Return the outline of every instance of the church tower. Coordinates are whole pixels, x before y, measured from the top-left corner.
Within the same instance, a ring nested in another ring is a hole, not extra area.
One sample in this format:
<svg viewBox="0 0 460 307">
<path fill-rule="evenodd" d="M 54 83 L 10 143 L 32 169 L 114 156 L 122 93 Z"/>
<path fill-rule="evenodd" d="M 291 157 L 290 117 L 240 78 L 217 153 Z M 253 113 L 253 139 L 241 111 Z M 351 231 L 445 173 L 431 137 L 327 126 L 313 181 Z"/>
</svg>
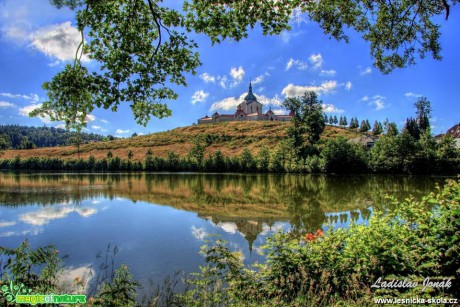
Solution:
<svg viewBox="0 0 460 307">
<path fill-rule="evenodd" d="M 254 113 L 258 114 L 262 114 L 262 103 L 258 102 L 256 97 L 253 93 L 252 84 L 250 81 L 248 93 L 244 99 L 245 100 L 241 103 L 240 103 L 238 107 L 239 107 L 247 114 L 254 114 Z"/>
</svg>

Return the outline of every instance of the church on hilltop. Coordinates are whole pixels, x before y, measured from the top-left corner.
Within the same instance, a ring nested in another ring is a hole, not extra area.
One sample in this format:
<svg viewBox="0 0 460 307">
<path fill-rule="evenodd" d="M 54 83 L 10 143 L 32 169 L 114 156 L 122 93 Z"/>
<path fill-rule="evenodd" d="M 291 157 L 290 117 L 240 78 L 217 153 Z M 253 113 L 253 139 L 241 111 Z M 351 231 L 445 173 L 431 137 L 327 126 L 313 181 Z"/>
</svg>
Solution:
<svg viewBox="0 0 460 307">
<path fill-rule="evenodd" d="M 257 99 L 252 90 L 252 84 L 250 81 L 248 93 L 242 102 L 238 105 L 235 114 L 220 114 L 216 112 L 210 117 L 206 115 L 206 116 L 198 120 L 198 124 L 217 123 L 221 122 L 234 121 L 289 121 L 292 117 L 292 112 L 288 115 L 277 115 L 270 109 L 265 113 L 263 113 L 263 106 Z"/>
</svg>

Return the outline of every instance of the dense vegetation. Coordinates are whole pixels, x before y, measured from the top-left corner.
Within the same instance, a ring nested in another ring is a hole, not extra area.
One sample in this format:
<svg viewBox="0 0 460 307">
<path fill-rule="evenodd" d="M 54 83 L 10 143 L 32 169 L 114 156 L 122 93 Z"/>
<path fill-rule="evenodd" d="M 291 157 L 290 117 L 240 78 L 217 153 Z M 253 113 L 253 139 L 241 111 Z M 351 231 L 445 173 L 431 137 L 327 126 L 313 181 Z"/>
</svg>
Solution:
<svg viewBox="0 0 460 307">
<path fill-rule="evenodd" d="M 72 144 L 74 139 L 80 136 L 82 144 L 92 141 L 102 141 L 107 137 L 92 133 L 79 133 L 66 130 L 60 128 L 48 127 L 33 127 L 14 125 L 0 125 L 0 149 L 30 149 L 38 147 L 52 147 Z"/>
<path fill-rule="evenodd" d="M 96 159 L 93 155 L 86 159 L 42 158 L 37 157 L 25 158 L 0 159 L 0 169 L 19 170 L 44 170 L 87 171 L 103 172 L 108 171 L 194 171 L 217 172 L 268 172 L 281 173 L 285 172 L 302 173 L 396 173 L 419 174 L 448 174 L 455 175 L 460 173 L 460 155 L 453 138 L 449 136 L 445 136 L 437 143 L 431 135 L 425 133 L 418 141 L 405 132 L 394 136 L 386 135 L 377 140 L 372 148 L 368 148 L 362 144 L 352 143 L 341 137 L 326 141 L 316 147 L 309 149 L 313 152 L 303 158 L 296 155 L 296 151 L 291 147 L 281 146 L 274 150 L 270 150 L 266 147 L 262 148 L 257 155 L 253 155 L 247 148 L 238 156 L 225 156 L 219 150 L 205 157 L 205 143 L 198 141 L 186 157 L 181 157 L 173 152 L 169 152 L 167 157 L 154 156 L 150 150 L 145 153 L 143 161 L 128 159 L 133 156 L 128 153 L 124 159 L 116 156 L 109 150 L 106 158 Z"/>
<path fill-rule="evenodd" d="M 214 238 L 202 250 L 206 263 L 199 272 L 185 279 L 183 287 L 175 287 L 180 280 L 165 282 L 166 286 L 156 288 L 142 303 L 149 306 L 169 305 L 187 306 L 332 306 L 374 305 L 374 298 L 457 298 L 460 294 L 460 179 L 451 180 L 441 189 L 416 201 L 410 198 L 400 202 L 391 197 L 387 199 L 387 208 L 381 211 L 376 209 L 367 225 L 351 224 L 348 229 L 329 227 L 324 233 L 322 229 L 302 236 L 295 232 L 279 233 L 273 236 L 265 246 L 266 262 L 252 267 L 244 267 L 239 253 L 233 252 L 222 240 Z M 0 269 L 0 289 L 5 293 L 11 281 L 22 284 L 34 293 L 63 292 L 58 278 L 63 268 L 63 261 L 55 247 L 49 246 L 32 250 L 26 240 L 16 249 L 0 247 L 0 255 L 6 260 Z M 108 247 L 106 255 L 87 292 L 91 297 L 88 301 L 88 306 L 136 306 L 136 292 L 140 290 L 139 284 L 134 278 L 125 264 L 115 271 L 110 257 L 116 254 L 117 248 Z M 388 281 L 394 280 L 418 282 L 417 287 L 379 288 L 372 287 L 380 279 Z M 449 281 L 450 286 L 424 289 L 422 283 L 427 278 L 436 281 Z M 74 286 L 82 292 L 84 280 L 77 276 Z M 0 300 L 13 299 L 3 296 Z"/>
</svg>

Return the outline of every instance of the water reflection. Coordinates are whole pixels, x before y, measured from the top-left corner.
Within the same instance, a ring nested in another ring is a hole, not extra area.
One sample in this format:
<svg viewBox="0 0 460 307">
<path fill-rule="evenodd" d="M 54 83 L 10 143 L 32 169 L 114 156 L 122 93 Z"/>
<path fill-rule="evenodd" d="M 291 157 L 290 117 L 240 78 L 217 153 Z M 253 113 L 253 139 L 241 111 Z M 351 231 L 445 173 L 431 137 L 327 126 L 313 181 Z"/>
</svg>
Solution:
<svg viewBox="0 0 460 307">
<path fill-rule="evenodd" d="M 247 262 L 262 261 L 260 248 L 269 235 L 280 230 L 290 230 L 296 236 L 315 231 L 326 223 L 345 228 L 351 221 L 365 223 L 371 215 L 374 208 L 384 206 L 387 193 L 403 198 L 411 194 L 417 197 L 434 190 L 435 182 L 442 182 L 444 178 L 384 176 L 334 176 L 288 175 L 186 174 L 31 174 L 0 173 L 0 245 L 14 248 L 25 238 L 29 239 L 33 247 L 55 244 L 63 255 L 69 255 L 65 263 L 73 268 L 81 268 L 97 264 L 94 257 L 108 243 L 116 244 L 120 249 L 115 266 L 127 263 L 137 280 L 153 279 L 156 283 L 179 270 L 187 272 L 196 271 L 203 260 L 198 253 L 208 234 L 218 234 L 228 241 L 233 249 L 241 251 Z"/>
<path fill-rule="evenodd" d="M 168 206 L 197 213 L 199 217 L 211 222 L 228 233 L 242 233 L 250 245 L 263 230 L 264 225 L 273 226 L 275 222 L 284 221 L 290 223 L 293 233 L 303 234 L 317 229 L 327 222 L 337 222 L 346 223 L 350 220 L 369 219 L 371 213 L 370 208 L 382 206 L 388 193 L 402 198 L 411 194 L 417 197 L 434 189 L 435 182 L 443 180 L 427 177 L 379 176 L 341 176 L 295 175 L 180 174 L 24 174 L 4 173 L 0 175 L 0 203 L 4 206 L 13 206 L 40 205 L 45 207 L 37 211 L 22 213 L 20 220 L 31 225 L 42 226 L 52 220 L 65 218 L 73 212 L 85 217 L 98 213 L 98 208 L 81 207 L 82 200 L 93 199 L 92 204 L 97 205 L 100 197 L 112 200 L 119 198 L 128 199 L 135 203 L 139 201 Z M 194 236 L 201 239 L 206 233 L 199 229 L 192 229 Z M 13 226 L 17 221 L 0 221 L 0 227 Z M 338 215 L 329 213 L 342 212 Z"/>
</svg>

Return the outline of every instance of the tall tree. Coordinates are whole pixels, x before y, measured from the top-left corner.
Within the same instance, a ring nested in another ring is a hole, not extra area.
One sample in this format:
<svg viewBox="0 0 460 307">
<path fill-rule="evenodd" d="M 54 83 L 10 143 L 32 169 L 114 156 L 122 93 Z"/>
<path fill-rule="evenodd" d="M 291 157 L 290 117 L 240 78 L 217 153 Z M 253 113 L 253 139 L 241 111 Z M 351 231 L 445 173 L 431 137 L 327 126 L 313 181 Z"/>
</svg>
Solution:
<svg viewBox="0 0 460 307">
<path fill-rule="evenodd" d="M 83 0 L 49 0 L 58 7 L 67 6 L 75 11 L 77 26 L 82 38 L 73 65 L 68 65 L 51 80 L 42 86 L 48 91 L 48 99 L 41 107 L 31 112 L 32 116 L 48 115 L 52 120 L 64 120 L 68 127 L 79 129 L 85 126 L 87 116 L 96 107 L 116 111 L 121 103 L 129 103 L 135 118 L 139 124 L 146 125 L 152 116 L 161 118 L 172 114 L 164 100 L 177 99 L 177 93 L 172 89 L 175 85 L 186 86 L 185 74 L 194 74 L 200 62 L 196 43 L 188 37 L 188 32 L 205 33 L 214 44 L 227 39 L 238 41 L 248 36 L 248 31 L 260 23 L 264 35 L 280 34 L 283 30 L 290 30 L 290 21 L 295 12 L 299 9 L 307 14 L 312 21 L 317 22 L 326 34 L 338 40 L 349 41 L 344 29 L 354 29 L 369 43 L 375 66 L 385 73 L 414 63 L 418 55 L 422 58 L 429 52 L 433 58 L 440 60 L 440 31 L 434 17 L 444 13 L 448 18 L 450 6 L 458 4 L 458 0 L 425 1 L 421 0 L 403 1 L 369 1 L 333 0 L 310 1 L 302 0 L 280 1 L 226 0 L 217 1 L 203 0 L 186 0 L 182 9 L 175 9 L 159 0 L 115 0 L 105 1 Z M 84 54 L 98 63 L 99 70 L 90 72 L 81 61 Z"/>
<path fill-rule="evenodd" d="M 325 118 L 323 117 L 322 106 L 321 107 L 322 101 L 318 99 L 316 92 L 312 91 L 306 91 L 303 96 L 299 97 L 285 99 L 282 105 L 289 110 L 293 111 L 294 115 L 292 119 L 293 127 L 292 135 L 296 138 L 295 146 L 301 146 L 301 138 L 303 133 L 307 133 L 307 139 L 311 145 L 315 144 L 320 138 L 321 133 L 324 131 L 325 125 Z"/>
<path fill-rule="evenodd" d="M 0 151 L 3 150 L 11 148 L 12 144 L 11 145 L 11 141 L 8 135 L 4 134 L 0 134 Z"/>
<path fill-rule="evenodd" d="M 420 139 L 421 132 L 418 124 L 416 120 L 412 118 L 408 118 L 406 121 L 403 131 L 403 132 L 407 133 L 417 140 Z"/>
<path fill-rule="evenodd" d="M 390 122 L 387 118 L 384 123 L 386 134 L 389 136 L 394 136 L 398 135 L 399 131 L 397 127 L 396 123 L 392 122 Z"/>
<path fill-rule="evenodd" d="M 372 134 L 375 135 L 379 135 L 383 132 L 383 128 L 382 124 L 378 121 L 376 120 L 374 123 L 373 129 L 372 130 Z"/>
<path fill-rule="evenodd" d="M 356 118 L 351 118 L 350 125 L 350 129 L 355 129 L 359 127 L 359 123 L 357 118 L 355 117 Z"/>
<path fill-rule="evenodd" d="M 32 149 L 36 148 L 36 146 L 33 142 L 29 140 L 29 138 L 25 136 L 21 140 L 21 142 L 18 148 L 21 149 Z"/>
<path fill-rule="evenodd" d="M 81 133 L 79 133 L 71 137 L 68 141 L 68 145 L 71 145 L 77 147 L 77 150 L 78 158 L 80 158 L 80 147 L 83 142 L 81 135 Z"/>
<path fill-rule="evenodd" d="M 426 97 L 421 97 L 415 102 L 414 106 L 416 107 L 417 121 L 418 126 L 421 132 L 425 132 L 426 131 L 430 128 L 430 124 L 429 120 L 431 117 L 431 105 L 430 101 L 428 101 Z"/>
<path fill-rule="evenodd" d="M 362 120 L 359 128 L 359 131 L 363 133 L 368 131 L 369 129 L 369 128 L 365 120 Z"/>
</svg>

